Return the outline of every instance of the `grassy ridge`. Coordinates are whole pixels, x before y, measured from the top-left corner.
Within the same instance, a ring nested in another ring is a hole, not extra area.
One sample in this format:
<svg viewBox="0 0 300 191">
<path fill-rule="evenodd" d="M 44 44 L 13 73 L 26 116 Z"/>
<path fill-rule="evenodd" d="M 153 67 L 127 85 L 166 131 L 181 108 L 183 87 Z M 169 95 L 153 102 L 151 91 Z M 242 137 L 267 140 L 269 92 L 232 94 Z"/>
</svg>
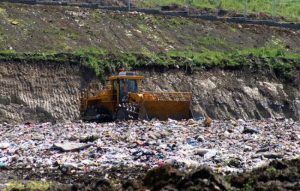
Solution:
<svg viewBox="0 0 300 191">
<path fill-rule="evenodd" d="M 0 60 L 20 60 L 43 61 L 68 62 L 79 63 L 87 66 L 93 68 L 96 74 L 104 80 L 105 75 L 114 72 L 119 66 L 123 65 L 128 69 L 152 68 L 153 67 L 165 69 L 176 68 L 181 68 L 190 70 L 199 69 L 210 69 L 214 68 L 225 69 L 249 69 L 257 71 L 275 72 L 277 76 L 288 80 L 293 76 L 293 72 L 300 69 L 300 55 L 296 53 L 292 53 L 282 49 L 270 48 L 248 49 L 228 53 L 213 51 L 198 52 L 186 51 L 172 51 L 165 53 L 157 54 L 147 53 L 149 54 L 137 53 L 113 53 L 100 49 L 91 48 L 89 49 L 83 49 L 68 53 L 55 53 L 33 54 L 17 53 L 13 51 L 0 51 Z"/>
<path fill-rule="evenodd" d="M 244 0 L 219 0 L 221 1 L 215 0 L 176 0 L 145 0 L 143 1 L 139 1 L 138 5 L 142 7 L 146 6 L 151 7 L 158 6 L 159 4 L 164 5 L 176 4 L 186 6 L 187 2 L 190 2 L 190 5 L 195 8 L 202 9 L 206 8 L 213 9 L 220 9 L 236 11 L 243 13 L 245 8 Z M 290 21 L 300 21 L 300 1 L 296 0 L 285 1 L 283 0 L 277 0 L 275 6 L 275 11 L 277 16 L 281 16 L 285 17 Z M 248 0 L 247 8 L 249 13 L 265 13 L 271 15 L 273 8 L 272 0 Z"/>
</svg>

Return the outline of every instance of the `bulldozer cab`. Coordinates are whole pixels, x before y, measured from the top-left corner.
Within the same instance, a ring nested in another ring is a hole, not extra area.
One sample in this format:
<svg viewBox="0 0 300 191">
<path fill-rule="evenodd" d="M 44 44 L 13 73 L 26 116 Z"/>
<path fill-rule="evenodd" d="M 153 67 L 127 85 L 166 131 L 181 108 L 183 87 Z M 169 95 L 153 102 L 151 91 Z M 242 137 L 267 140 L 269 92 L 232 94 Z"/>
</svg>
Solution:
<svg viewBox="0 0 300 191">
<path fill-rule="evenodd" d="M 141 85 L 141 80 L 145 78 L 144 77 L 135 75 L 135 73 L 131 72 L 119 72 L 121 73 L 117 76 L 112 76 L 108 79 L 111 81 L 113 89 L 113 99 L 117 104 L 118 105 L 121 103 L 127 103 L 128 101 L 128 93 L 138 93 Z"/>
<path fill-rule="evenodd" d="M 138 91 L 137 80 L 131 79 L 121 79 L 119 83 L 120 87 L 120 91 L 119 102 L 124 103 L 122 102 L 127 102 L 128 100 L 128 94 L 129 92 L 133 93 L 137 93 Z"/>
</svg>

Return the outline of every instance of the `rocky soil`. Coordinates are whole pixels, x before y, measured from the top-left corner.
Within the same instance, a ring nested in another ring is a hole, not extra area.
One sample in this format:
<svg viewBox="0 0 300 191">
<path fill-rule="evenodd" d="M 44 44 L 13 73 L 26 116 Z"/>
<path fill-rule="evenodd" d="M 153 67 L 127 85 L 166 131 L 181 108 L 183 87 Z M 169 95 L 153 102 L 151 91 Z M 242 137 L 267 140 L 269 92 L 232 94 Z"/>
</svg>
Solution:
<svg viewBox="0 0 300 191">
<path fill-rule="evenodd" d="M 300 123 L 292 120 L 271 120 L 255 121 L 234 120 L 221 122 L 216 121 L 209 127 L 202 126 L 202 121 L 178 121 L 170 120 L 166 122 L 158 121 L 131 121 L 124 123 L 105 123 L 101 124 L 91 123 L 75 123 L 53 124 L 49 123 L 16 125 L 1 124 L 0 161 L 1 172 L 10 176 L 1 176 L 1 182 L 3 187 L 9 182 L 17 179 L 22 180 L 53 181 L 64 184 L 77 184 L 79 179 L 85 174 L 91 177 L 90 181 L 102 178 L 107 179 L 109 185 L 116 181 L 114 186 L 120 186 L 122 181 L 125 187 L 137 186 L 132 183 L 125 184 L 124 182 L 145 177 L 144 184 L 154 190 L 170 185 L 179 189 L 191 187 L 189 180 L 185 180 L 184 176 L 189 179 L 208 179 L 208 183 L 204 180 L 194 184 L 201 184 L 213 186 L 218 190 L 223 190 L 228 187 L 215 177 L 212 172 L 225 175 L 237 173 L 248 172 L 254 168 L 260 167 L 276 159 L 291 159 L 299 157 Z M 236 187 L 243 187 L 251 173 L 238 178 L 229 179 Z M 174 172 L 165 172 L 160 170 L 152 172 L 144 177 L 147 170 L 165 166 L 174 167 Z M 273 176 L 277 173 L 276 169 L 284 170 L 286 166 L 279 163 L 274 168 L 265 171 Z M 193 175 L 183 175 L 203 166 L 209 167 L 213 171 L 203 170 Z M 294 181 L 294 177 L 289 175 L 290 179 L 282 181 Z M 265 176 L 257 177 L 259 181 Z M 158 178 L 150 174 L 158 174 Z M 182 182 L 174 181 L 178 179 Z"/>
</svg>

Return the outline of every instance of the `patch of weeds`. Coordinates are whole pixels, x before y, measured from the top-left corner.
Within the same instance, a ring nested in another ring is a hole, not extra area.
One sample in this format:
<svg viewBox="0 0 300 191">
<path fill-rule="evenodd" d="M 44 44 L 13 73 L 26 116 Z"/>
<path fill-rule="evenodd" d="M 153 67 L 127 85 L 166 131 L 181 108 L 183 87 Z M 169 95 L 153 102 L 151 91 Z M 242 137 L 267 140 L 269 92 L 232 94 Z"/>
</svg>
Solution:
<svg viewBox="0 0 300 191">
<path fill-rule="evenodd" d="M 29 181 L 31 182 L 27 183 L 25 187 L 30 190 L 35 190 L 44 191 L 49 190 L 50 186 L 50 183 L 49 182 L 33 181 Z"/>
<path fill-rule="evenodd" d="M 9 58 L 13 58 L 17 56 L 17 54 L 15 50 L 0 50 L 0 57 Z"/>
<path fill-rule="evenodd" d="M 146 55 L 144 56 L 152 57 L 154 53 L 150 51 L 150 50 L 145 47 L 142 47 L 141 50 L 141 54 Z"/>
<path fill-rule="evenodd" d="M 7 14 L 5 9 L 0 7 L 0 14 Z"/>
<path fill-rule="evenodd" d="M 271 176 L 275 176 L 277 171 L 275 167 L 271 166 L 269 166 L 266 170 L 267 174 Z"/>
<path fill-rule="evenodd" d="M 62 50 L 65 52 L 67 52 L 71 50 L 72 50 L 72 46 L 71 48 L 68 43 L 64 41 L 63 40 L 60 44 L 59 42 L 59 46 L 61 49 Z"/>
<path fill-rule="evenodd" d="M 245 184 L 244 183 L 244 187 L 240 190 L 248 191 L 250 191 L 254 190 L 254 185 L 255 187 L 258 178 L 256 178 L 258 177 L 254 175 L 250 177 L 249 177 Z"/>
<path fill-rule="evenodd" d="M 18 182 L 9 182 L 5 188 L 4 187 L 3 191 L 22 190 L 34 190 L 44 191 L 49 190 L 50 186 L 50 183 L 46 182 L 36 181 L 31 181 L 25 184 Z"/>
<path fill-rule="evenodd" d="M 275 36 L 271 36 L 273 37 L 265 44 L 265 47 L 271 48 L 284 49 L 286 48 L 286 44 L 285 43 L 282 39 L 278 38 L 275 37 Z"/>
<path fill-rule="evenodd" d="M 161 21 L 156 17 L 151 15 L 149 16 L 148 16 L 144 19 L 150 20 L 151 24 L 154 25 L 159 25 Z"/>
<path fill-rule="evenodd" d="M 108 54 L 109 54 L 106 50 L 94 48 L 88 48 L 86 49 L 81 49 L 74 52 L 75 55 L 82 58 L 83 64 L 91 68 L 95 71 L 96 75 L 98 75 L 101 79 L 103 81 L 105 80 L 104 75 L 106 73 L 111 71 L 112 63 L 107 60 L 108 58 Z"/>
<path fill-rule="evenodd" d="M 78 40 L 80 35 L 76 34 L 78 33 L 72 32 L 68 34 L 68 37 L 73 40 Z"/>
<path fill-rule="evenodd" d="M 199 37 L 201 38 L 197 38 L 199 39 L 197 40 L 199 44 L 207 46 L 212 46 L 216 45 L 216 46 L 220 45 L 225 46 L 226 44 L 224 38 L 210 37 Z"/>
<path fill-rule="evenodd" d="M 280 61 L 276 61 L 272 59 L 270 64 L 272 65 L 276 74 L 280 76 L 280 75 L 288 79 L 290 79 L 292 76 L 292 71 L 294 70 L 294 66 L 288 63 L 284 63 Z"/>
<path fill-rule="evenodd" d="M 42 54 L 25 54 L 17 53 L 14 51 L 0 51 L 0 59 L 5 60 L 17 59 L 18 60 L 43 61 L 70 62 L 79 63 L 92 68 L 99 77 L 103 80 L 105 80 L 105 75 L 113 72 L 119 65 L 126 65 L 126 69 L 136 69 L 148 67 L 169 68 L 187 68 L 185 67 L 194 68 L 209 69 L 214 68 L 236 70 L 251 69 L 257 72 L 262 71 L 273 71 L 277 76 L 288 80 L 293 77 L 293 72 L 300 69 L 300 55 L 298 54 L 289 52 L 283 49 L 272 49 L 268 48 L 252 49 L 247 49 L 239 51 L 226 52 L 203 50 L 202 52 L 184 51 L 171 51 L 164 53 L 154 54 L 146 49 L 138 53 L 130 52 L 126 53 L 114 52 L 109 52 L 106 50 L 94 48 L 84 48 L 82 49 L 71 52 L 60 53 L 50 52 Z"/>
<path fill-rule="evenodd" d="M 241 164 L 240 160 L 236 159 L 230 159 L 229 161 L 225 162 L 227 166 L 232 167 L 236 167 L 236 168 L 240 166 Z"/>
<path fill-rule="evenodd" d="M 229 26 L 229 30 L 234 33 L 238 30 L 234 27 L 232 26 L 231 26 Z"/>
<path fill-rule="evenodd" d="M 101 18 L 102 19 L 103 16 L 101 11 L 100 10 L 96 10 L 94 11 L 93 11 L 91 15 L 93 19 L 97 20 L 98 22 Z"/>
<path fill-rule="evenodd" d="M 8 19 L 8 15 L 6 9 L 0 7 L 0 17 L 2 17 L 2 19 L 6 19 L 4 20 Z"/>
<path fill-rule="evenodd" d="M 149 31 L 149 27 L 145 24 L 139 24 L 138 26 L 138 30 L 139 28 L 142 32 L 146 32 L 145 33 Z"/>
<path fill-rule="evenodd" d="M 4 191 L 19 190 L 25 190 L 25 186 L 21 183 L 17 182 L 9 182 L 3 190 Z"/>
<path fill-rule="evenodd" d="M 187 19 L 173 17 L 171 18 L 170 18 L 167 20 L 166 21 L 164 24 L 169 27 L 175 29 L 173 28 L 177 28 L 185 26 L 191 25 L 194 23 L 191 20 Z"/>
<path fill-rule="evenodd" d="M 49 34 L 60 35 L 61 31 L 60 33 L 60 29 L 56 28 L 43 28 L 42 31 L 42 33 L 47 34 Z"/>
<path fill-rule="evenodd" d="M 244 1 L 231 0 L 221 1 L 207 0 L 209 1 L 190 1 L 190 6 L 191 6 L 198 9 L 204 9 L 214 11 L 217 9 L 230 10 L 238 11 L 238 12 L 242 13 L 244 9 Z M 276 4 L 276 13 L 278 16 L 282 16 L 286 17 L 285 20 L 292 21 L 300 21 L 299 7 L 300 3 L 300 2 L 295 0 L 287 4 Z M 268 1 L 250 0 L 252 1 L 248 1 L 248 12 L 251 13 L 258 13 L 258 12 L 267 14 L 271 17 L 273 7 L 272 6 L 272 2 Z M 160 0 L 161 5 L 168 5 L 175 4 L 183 6 L 186 5 L 186 1 L 170 0 Z"/>
</svg>

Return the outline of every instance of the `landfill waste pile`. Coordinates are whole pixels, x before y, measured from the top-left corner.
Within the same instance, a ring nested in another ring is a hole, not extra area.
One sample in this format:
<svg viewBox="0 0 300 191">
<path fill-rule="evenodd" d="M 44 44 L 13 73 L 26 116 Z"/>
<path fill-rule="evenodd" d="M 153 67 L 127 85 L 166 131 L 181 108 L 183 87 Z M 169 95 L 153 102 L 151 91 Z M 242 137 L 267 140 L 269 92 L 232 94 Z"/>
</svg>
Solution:
<svg viewBox="0 0 300 191">
<path fill-rule="evenodd" d="M 249 170 L 262 164 L 271 159 L 299 157 L 300 151 L 300 122 L 296 122 L 291 119 L 280 121 L 273 120 L 253 121 L 243 121 L 243 120 L 223 122 L 214 121 L 213 126 L 207 127 L 192 119 L 187 121 L 180 121 L 170 120 L 165 122 L 161 121 L 133 121 L 117 123 L 74 123 L 56 124 L 46 123 L 34 125 L 28 124 L 12 126 L 8 124 L 1 124 L 0 129 L 1 133 L 0 152 L 0 165 L 8 167 L 49 168 L 59 165 L 70 167 L 81 170 L 88 166 L 91 170 L 114 166 L 126 166 L 130 167 L 139 166 L 155 167 L 165 163 L 184 169 L 192 168 L 201 165 L 206 165 L 215 170 L 226 172 Z"/>
<path fill-rule="evenodd" d="M 215 173 L 226 175 L 227 174 L 246 172 L 263 165 L 273 160 L 292 159 L 299 157 L 300 153 L 300 122 L 289 119 L 269 119 L 258 121 L 231 120 L 227 121 L 214 121 L 209 127 L 201 121 L 196 121 L 192 119 L 184 121 L 177 121 L 169 119 L 168 121 L 131 121 L 114 123 L 82 123 L 84 122 L 57 124 L 46 123 L 40 124 L 24 124 L 20 125 L 0 124 L 1 137 L 0 148 L 0 169 L 6 169 L 6 174 L 14 170 L 19 175 L 29 173 L 36 173 L 35 177 L 44 180 L 50 179 L 47 174 L 51 171 L 58 171 L 63 174 L 105 173 L 113 171 L 114 176 L 125 177 L 129 179 L 135 178 L 150 169 L 158 167 L 169 166 L 183 172 L 188 172 L 204 166 L 209 167 Z M 8 180 L 1 179 L 1 184 L 5 184 Z M 130 177 L 130 173 L 138 175 Z"/>
</svg>

